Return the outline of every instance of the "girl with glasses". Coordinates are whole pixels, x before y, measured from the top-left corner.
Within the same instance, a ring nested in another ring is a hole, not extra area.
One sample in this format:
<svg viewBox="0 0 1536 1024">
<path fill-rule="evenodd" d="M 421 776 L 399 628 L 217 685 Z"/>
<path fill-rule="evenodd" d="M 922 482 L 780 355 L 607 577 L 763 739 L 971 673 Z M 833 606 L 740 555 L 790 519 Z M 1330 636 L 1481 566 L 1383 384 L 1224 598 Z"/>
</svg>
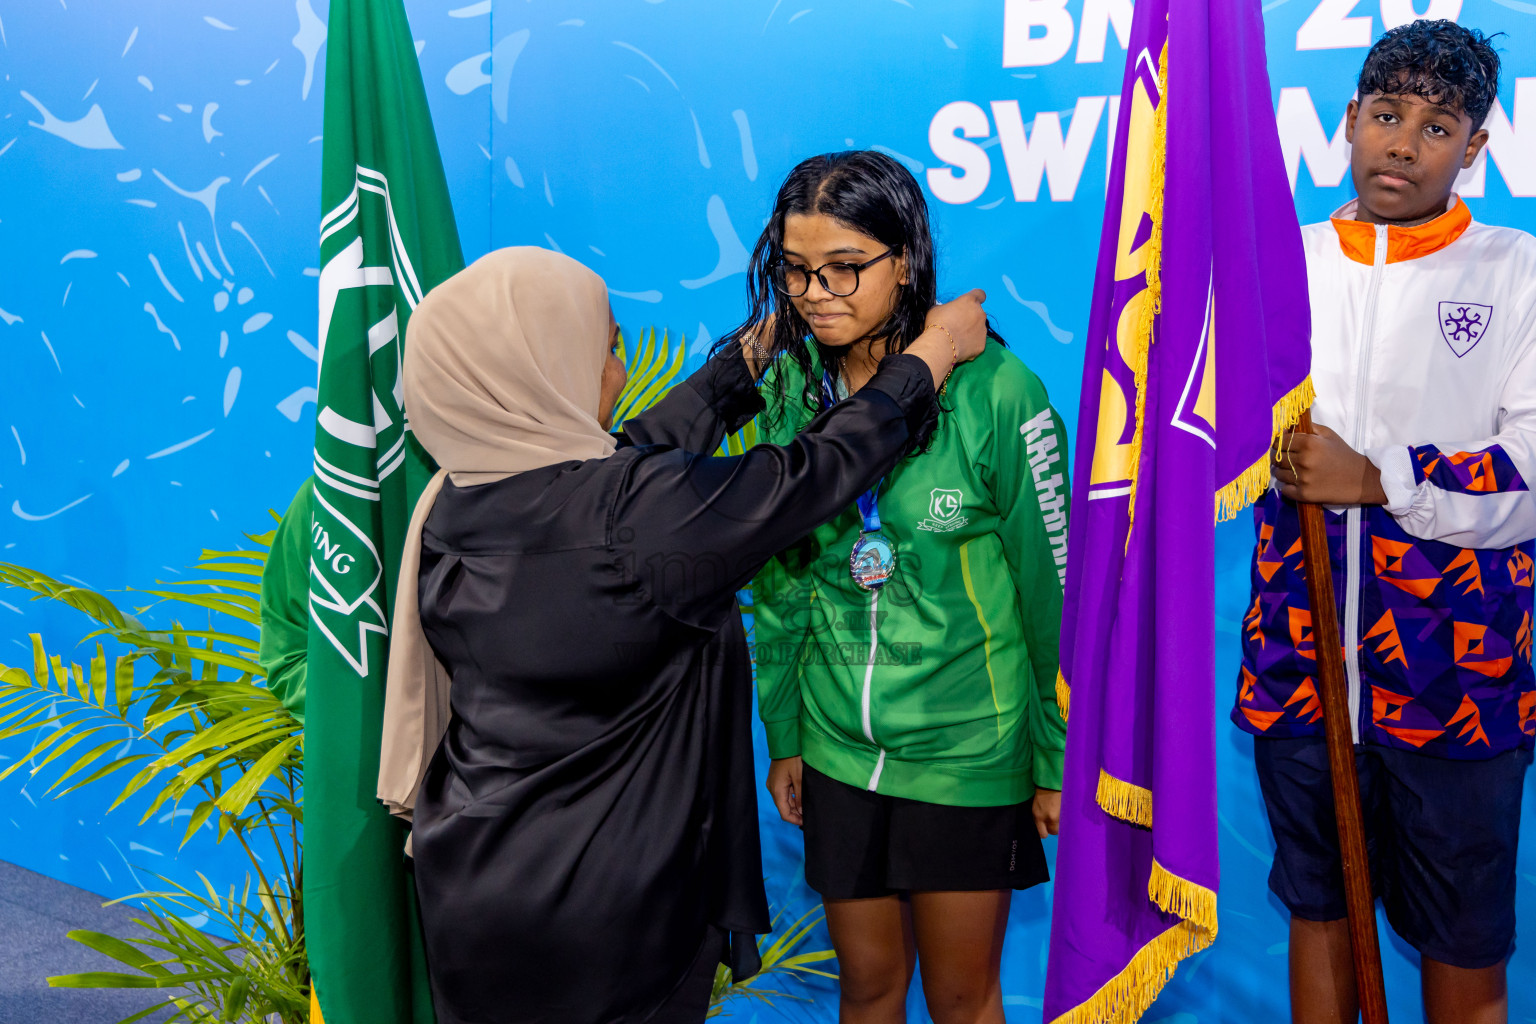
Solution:
<svg viewBox="0 0 1536 1024">
<path fill-rule="evenodd" d="M 1012 891 L 1048 880 L 1042 838 L 1058 829 L 1064 727 L 1055 699 L 1067 514 L 1067 438 L 1038 378 L 993 335 L 981 355 L 940 382 L 941 414 L 925 450 L 898 463 L 857 501 L 772 560 L 753 583 L 759 706 L 772 760 L 767 784 L 783 819 L 804 829 L 807 883 L 823 897 L 840 973 L 840 1020 L 846 1024 L 904 1022 L 907 992 L 915 966 L 935 1024 L 1004 1022 L 998 968 Z M 929 314 L 936 302 L 935 260 L 926 204 L 918 183 L 898 162 L 873 151 L 811 157 L 789 173 L 753 254 L 749 275 L 750 317 L 728 340 L 745 339 L 772 363 L 764 379 L 766 440 L 780 443 L 866 384 L 882 359 L 947 326 Z"/>
</svg>

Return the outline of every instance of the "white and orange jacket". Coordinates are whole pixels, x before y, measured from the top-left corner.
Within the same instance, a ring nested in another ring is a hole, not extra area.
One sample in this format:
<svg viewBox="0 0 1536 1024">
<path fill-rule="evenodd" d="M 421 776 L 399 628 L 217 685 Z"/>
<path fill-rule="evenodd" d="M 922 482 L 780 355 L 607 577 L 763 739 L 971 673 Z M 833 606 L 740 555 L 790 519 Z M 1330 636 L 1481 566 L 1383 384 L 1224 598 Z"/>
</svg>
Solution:
<svg viewBox="0 0 1536 1024">
<path fill-rule="evenodd" d="M 1337 509 L 1328 518 L 1356 740 L 1462 759 L 1478 759 L 1530 743 L 1536 728 L 1536 688 L 1532 675 L 1532 541 L 1536 534 L 1536 331 L 1536 239 L 1522 231 L 1476 224 L 1463 201 L 1453 196 L 1445 214 L 1424 225 L 1404 228 L 1356 222 L 1351 202 L 1328 221 L 1303 228 L 1312 315 L 1312 373 L 1317 394 L 1313 420 L 1332 429 L 1379 468 L 1387 505 Z M 1234 720 L 1249 731 L 1270 736 L 1320 735 L 1321 713 L 1315 693 L 1315 659 L 1295 508 L 1272 490 L 1256 509 L 1258 540 L 1253 565 L 1253 600 L 1244 624 L 1244 656 Z"/>
</svg>

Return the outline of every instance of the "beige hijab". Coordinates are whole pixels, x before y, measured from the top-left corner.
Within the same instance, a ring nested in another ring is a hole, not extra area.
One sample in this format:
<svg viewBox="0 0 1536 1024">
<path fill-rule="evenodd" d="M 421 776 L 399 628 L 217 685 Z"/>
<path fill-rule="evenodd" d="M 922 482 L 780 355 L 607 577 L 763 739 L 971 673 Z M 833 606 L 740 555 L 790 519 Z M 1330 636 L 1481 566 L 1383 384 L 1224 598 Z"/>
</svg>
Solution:
<svg viewBox="0 0 1536 1024">
<path fill-rule="evenodd" d="M 394 814 L 410 819 L 425 770 L 448 728 L 448 676 L 424 637 L 418 606 L 418 579 L 423 526 L 447 475 L 457 485 L 483 484 L 556 463 L 607 457 L 615 443 L 598 421 L 602 370 L 607 353 L 610 324 L 606 285 L 593 271 L 563 255 L 530 246 L 496 250 L 433 289 L 410 317 L 403 366 L 404 407 L 412 430 L 441 468 L 425 488 L 415 508 L 406 537 L 395 599 L 377 796 Z"/>
</svg>

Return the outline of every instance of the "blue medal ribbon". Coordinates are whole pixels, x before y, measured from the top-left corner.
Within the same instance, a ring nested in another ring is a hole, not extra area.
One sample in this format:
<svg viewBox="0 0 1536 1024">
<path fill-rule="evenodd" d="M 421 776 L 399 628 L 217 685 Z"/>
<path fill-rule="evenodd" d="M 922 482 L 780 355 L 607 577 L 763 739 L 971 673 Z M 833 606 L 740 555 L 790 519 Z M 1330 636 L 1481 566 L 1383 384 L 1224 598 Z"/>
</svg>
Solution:
<svg viewBox="0 0 1536 1024">
<path fill-rule="evenodd" d="M 877 532 L 882 528 L 878 508 L 878 492 L 884 481 L 883 476 L 869 491 L 857 498 L 857 506 L 863 521 L 863 533 Z M 823 371 L 823 410 L 833 407 L 844 395 L 840 396 L 837 383 L 829 371 Z"/>
<path fill-rule="evenodd" d="M 863 589 L 874 590 L 884 585 L 894 571 L 895 557 L 891 543 L 881 532 L 881 521 L 878 509 L 878 492 L 884 481 L 884 476 L 871 489 L 857 498 L 857 507 L 862 519 L 862 531 L 853 548 L 850 559 L 850 572 L 855 582 Z M 840 395 L 837 382 L 828 370 L 823 373 L 823 410 L 835 405 L 844 395 Z"/>
<path fill-rule="evenodd" d="M 867 533 L 878 532 L 881 528 L 881 521 L 878 509 L 878 491 L 883 482 L 884 477 L 866 493 L 858 497 L 857 506 L 863 521 L 863 531 Z"/>
<path fill-rule="evenodd" d="M 823 411 L 833 406 L 844 396 L 839 395 L 836 382 L 829 370 L 824 370 L 823 379 Z"/>
</svg>

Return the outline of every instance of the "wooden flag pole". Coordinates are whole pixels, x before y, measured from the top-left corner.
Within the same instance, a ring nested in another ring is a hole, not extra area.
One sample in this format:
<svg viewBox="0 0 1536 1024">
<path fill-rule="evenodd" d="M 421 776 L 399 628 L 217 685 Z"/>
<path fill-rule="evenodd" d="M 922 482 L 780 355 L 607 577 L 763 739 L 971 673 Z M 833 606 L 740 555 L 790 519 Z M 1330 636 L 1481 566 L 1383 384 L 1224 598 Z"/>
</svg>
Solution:
<svg viewBox="0 0 1536 1024">
<path fill-rule="evenodd" d="M 1310 603 L 1319 694 L 1326 734 L 1344 879 L 1357 994 L 1363 1024 L 1388 1024 L 1370 871 L 1355 762 L 1348 692 L 1338 623 L 1323 508 L 1318 504 L 1298 503 L 1306 578 Z M 1296 428 L 1299 433 L 1313 433 L 1310 412 L 1306 412 Z"/>
</svg>

